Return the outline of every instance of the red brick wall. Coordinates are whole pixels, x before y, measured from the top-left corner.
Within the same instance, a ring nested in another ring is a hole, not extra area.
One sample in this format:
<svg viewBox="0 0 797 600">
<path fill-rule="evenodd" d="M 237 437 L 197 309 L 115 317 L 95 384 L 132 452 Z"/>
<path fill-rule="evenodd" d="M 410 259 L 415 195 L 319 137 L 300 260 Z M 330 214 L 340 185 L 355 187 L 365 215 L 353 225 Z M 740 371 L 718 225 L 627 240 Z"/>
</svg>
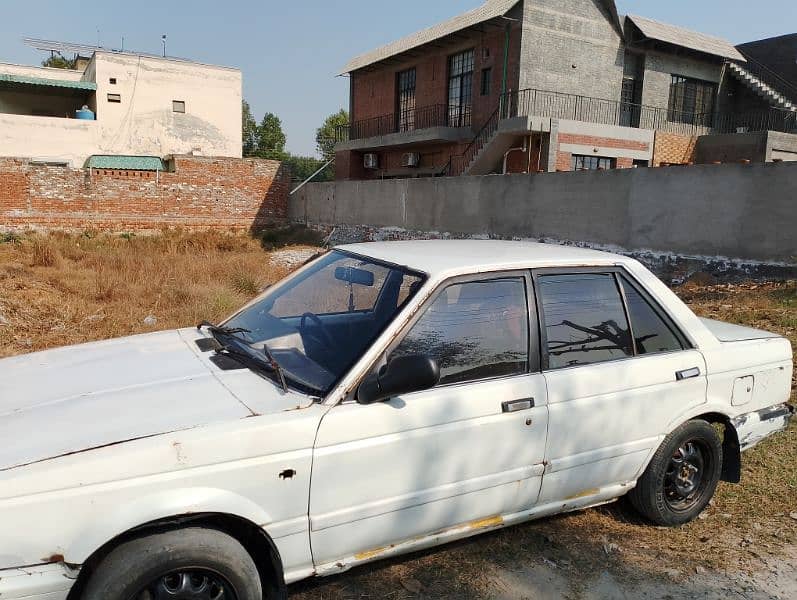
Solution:
<svg viewBox="0 0 797 600">
<path fill-rule="evenodd" d="M 437 144 L 415 145 L 411 147 L 390 148 L 374 151 L 379 157 L 379 169 L 363 169 L 363 152 L 355 151 L 342 151 L 336 153 L 336 179 L 379 179 L 386 175 L 392 177 L 412 177 L 417 176 L 422 172 L 428 176 L 428 170 L 436 168 L 442 169 L 448 164 L 451 157 L 462 154 L 470 143 L 460 144 Z M 416 152 L 420 154 L 420 163 L 418 168 L 405 168 L 401 166 L 404 155 L 409 152 Z"/>
<path fill-rule="evenodd" d="M 284 220 L 287 215 L 287 198 L 290 185 L 290 174 L 276 161 L 248 159 L 179 156 L 174 158 L 174 172 L 155 173 L 139 171 L 94 170 L 32 165 L 21 159 L 0 159 L 0 225 L 75 228 L 93 227 L 126 230 L 157 229 L 165 226 L 241 228 L 253 228 Z"/>
<path fill-rule="evenodd" d="M 572 165 L 572 153 L 568 152 L 563 152 L 559 151 L 557 154 L 556 167 L 556 171 L 571 171 Z"/>
<path fill-rule="evenodd" d="M 559 133 L 559 144 L 575 144 L 588 146 L 645 151 L 649 150 L 649 143 L 622 139 L 599 137 L 586 135 L 563 133 Z"/>
<path fill-rule="evenodd" d="M 420 56 L 407 59 L 398 64 L 375 65 L 372 70 L 361 70 L 351 74 L 351 121 L 358 121 L 391 114 L 396 111 L 396 83 L 397 73 L 414 67 L 416 71 L 416 108 L 420 108 L 448 103 L 448 56 L 470 49 L 474 49 L 474 71 L 472 97 L 472 122 L 475 129 L 479 128 L 489 117 L 498 105 L 501 89 L 505 40 L 505 30 L 494 27 L 487 32 L 471 31 L 465 40 L 451 37 L 419 49 Z M 520 25 L 515 24 L 511 33 L 507 83 L 508 89 L 516 91 L 519 79 Z M 489 96 L 481 96 L 481 69 L 492 67 L 491 92 Z"/>
<path fill-rule="evenodd" d="M 592 147 L 598 147 L 611 148 L 621 150 L 646 151 L 650 151 L 650 145 L 646 142 L 623 139 L 599 137 L 586 135 L 565 133 L 559 133 L 558 140 L 558 144 L 574 144 Z M 572 153 L 568 152 L 564 152 L 560 150 L 557 155 L 556 171 L 570 171 L 572 163 Z M 633 158 L 627 157 L 618 157 L 616 160 L 616 168 L 633 168 Z"/>
<path fill-rule="evenodd" d="M 688 164 L 695 162 L 695 150 L 697 142 L 697 137 L 656 131 L 653 156 L 653 166 L 659 167 L 663 164 Z"/>
</svg>

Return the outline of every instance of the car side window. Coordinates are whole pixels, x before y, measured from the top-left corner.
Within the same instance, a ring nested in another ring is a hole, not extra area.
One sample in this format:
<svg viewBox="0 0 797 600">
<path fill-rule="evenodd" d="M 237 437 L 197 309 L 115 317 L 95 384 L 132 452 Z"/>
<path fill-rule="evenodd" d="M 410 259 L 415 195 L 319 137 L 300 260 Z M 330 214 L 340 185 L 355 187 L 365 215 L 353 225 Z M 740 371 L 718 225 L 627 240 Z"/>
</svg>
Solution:
<svg viewBox="0 0 797 600">
<path fill-rule="evenodd" d="M 640 293 L 624 276 L 620 276 L 627 303 L 629 315 L 636 344 L 637 353 L 641 355 L 684 350 L 683 345 L 673 330 Z"/>
<path fill-rule="evenodd" d="M 633 356 L 633 350 L 622 298 L 614 276 L 610 273 L 582 273 L 572 274 L 540 275 L 537 279 L 538 290 L 544 319 L 545 341 L 549 370 L 572 366 L 592 364 Z"/>
<path fill-rule="evenodd" d="M 449 285 L 437 297 L 387 359 L 412 354 L 423 354 L 435 359 L 440 367 L 442 385 L 519 374 L 528 373 L 529 329 L 525 279 L 518 277 Z"/>
</svg>

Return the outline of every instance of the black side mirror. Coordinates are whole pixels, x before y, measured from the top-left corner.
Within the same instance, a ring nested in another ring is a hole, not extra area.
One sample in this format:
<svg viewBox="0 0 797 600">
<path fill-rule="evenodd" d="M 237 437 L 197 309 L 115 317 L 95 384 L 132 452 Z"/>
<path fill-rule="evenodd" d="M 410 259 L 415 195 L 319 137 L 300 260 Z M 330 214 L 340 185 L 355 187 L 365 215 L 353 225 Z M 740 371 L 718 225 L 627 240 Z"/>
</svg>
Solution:
<svg viewBox="0 0 797 600">
<path fill-rule="evenodd" d="M 437 385 L 440 379 L 440 370 L 435 360 L 425 355 L 408 355 L 395 358 L 378 372 L 367 377 L 358 388 L 357 401 L 361 404 L 369 404 L 379 402 L 398 395 L 429 389 Z"/>
</svg>

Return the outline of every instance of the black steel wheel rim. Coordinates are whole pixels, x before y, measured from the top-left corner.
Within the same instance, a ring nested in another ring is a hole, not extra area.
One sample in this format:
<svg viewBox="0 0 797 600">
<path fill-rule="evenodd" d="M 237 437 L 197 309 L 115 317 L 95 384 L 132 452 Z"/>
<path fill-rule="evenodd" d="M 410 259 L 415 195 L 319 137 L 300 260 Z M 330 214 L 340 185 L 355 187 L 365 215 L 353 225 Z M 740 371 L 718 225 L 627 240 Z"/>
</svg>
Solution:
<svg viewBox="0 0 797 600">
<path fill-rule="evenodd" d="M 197 568 L 188 568 L 171 571 L 159 576 L 148 584 L 139 592 L 130 599 L 132 600 L 237 600 L 238 597 L 233 585 L 222 575 L 212 570 Z"/>
<path fill-rule="evenodd" d="M 707 444 L 698 439 L 692 439 L 684 442 L 678 447 L 668 463 L 664 478 L 664 498 L 670 509 L 676 512 L 684 512 L 690 510 L 700 503 L 708 486 L 709 476 L 713 469 L 713 456 Z"/>
</svg>

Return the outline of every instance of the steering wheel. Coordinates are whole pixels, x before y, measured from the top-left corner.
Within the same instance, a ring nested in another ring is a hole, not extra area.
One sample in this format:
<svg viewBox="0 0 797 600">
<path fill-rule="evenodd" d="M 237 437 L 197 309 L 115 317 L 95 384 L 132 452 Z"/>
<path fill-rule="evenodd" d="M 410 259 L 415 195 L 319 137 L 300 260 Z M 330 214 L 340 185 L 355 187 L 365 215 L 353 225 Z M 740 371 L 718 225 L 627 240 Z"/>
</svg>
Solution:
<svg viewBox="0 0 797 600">
<path fill-rule="evenodd" d="M 317 341 L 327 345 L 328 348 L 333 348 L 335 344 L 334 340 L 322 320 L 316 315 L 310 312 L 307 312 L 302 315 L 299 328 L 301 333 L 303 333 Z M 307 320 L 312 321 L 315 325 L 319 335 L 318 335 L 307 327 Z"/>
</svg>

